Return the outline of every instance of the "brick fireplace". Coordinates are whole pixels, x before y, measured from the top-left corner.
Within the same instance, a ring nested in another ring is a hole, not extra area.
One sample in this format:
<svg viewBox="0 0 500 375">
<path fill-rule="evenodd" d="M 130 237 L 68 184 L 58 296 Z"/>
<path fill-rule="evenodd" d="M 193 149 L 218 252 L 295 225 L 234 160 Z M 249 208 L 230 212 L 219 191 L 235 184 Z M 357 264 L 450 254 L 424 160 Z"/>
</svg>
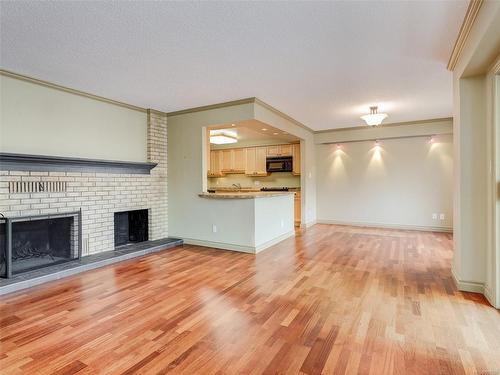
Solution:
<svg viewBox="0 0 500 375">
<path fill-rule="evenodd" d="M 105 171 L 87 171 L 83 168 L 54 169 L 43 165 L 27 170 L 15 170 L 0 164 L 0 212 L 6 217 L 21 217 L 28 216 L 62 214 L 81 210 L 82 222 L 82 256 L 115 249 L 115 213 L 128 211 L 147 210 L 147 238 L 153 240 L 168 237 L 167 204 L 167 120 L 165 114 L 148 110 L 147 132 L 148 136 L 147 155 L 147 162 L 158 164 L 149 172 L 144 174 L 113 170 Z"/>
</svg>

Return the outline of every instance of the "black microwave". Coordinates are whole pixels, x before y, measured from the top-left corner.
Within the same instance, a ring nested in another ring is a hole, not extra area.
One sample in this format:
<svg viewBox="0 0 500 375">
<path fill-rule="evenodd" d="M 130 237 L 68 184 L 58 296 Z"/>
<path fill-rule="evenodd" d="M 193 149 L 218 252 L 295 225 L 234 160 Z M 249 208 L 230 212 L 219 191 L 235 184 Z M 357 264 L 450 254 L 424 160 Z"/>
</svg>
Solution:
<svg viewBox="0 0 500 375">
<path fill-rule="evenodd" d="M 268 157 L 266 160 L 266 170 L 268 173 L 275 172 L 292 172 L 293 168 L 293 166 L 292 157 Z"/>
</svg>

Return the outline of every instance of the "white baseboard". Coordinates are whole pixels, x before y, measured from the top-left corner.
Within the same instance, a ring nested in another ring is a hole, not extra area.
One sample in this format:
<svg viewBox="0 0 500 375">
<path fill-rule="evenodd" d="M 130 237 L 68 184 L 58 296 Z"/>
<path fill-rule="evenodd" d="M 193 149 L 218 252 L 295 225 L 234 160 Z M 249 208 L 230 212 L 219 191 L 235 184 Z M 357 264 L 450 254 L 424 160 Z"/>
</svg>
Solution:
<svg viewBox="0 0 500 375">
<path fill-rule="evenodd" d="M 469 281 L 459 280 L 456 275 L 452 267 L 451 271 L 452 277 L 455 284 L 458 290 L 467 292 L 480 293 L 484 295 L 485 295 L 485 287 L 484 283 L 480 282 Z"/>
<path fill-rule="evenodd" d="M 308 228 L 318 223 L 317 222 L 316 220 L 315 220 L 311 220 L 313 221 L 310 221 L 306 223 L 305 222 L 305 226 L 304 224 L 303 227 Z"/>
<path fill-rule="evenodd" d="M 290 231 L 276 238 L 257 246 L 249 246 L 220 242 L 211 241 L 188 238 L 181 238 L 184 242 L 184 244 L 201 246 L 220 249 L 241 252 L 255 254 L 264 250 L 290 237 L 295 235 L 295 231 Z"/>
<path fill-rule="evenodd" d="M 201 246 L 206 247 L 215 248 L 234 251 L 249 253 L 255 253 L 255 247 L 251 246 L 244 246 L 235 244 L 219 242 L 187 238 L 179 237 L 184 241 L 184 244 Z"/>
<path fill-rule="evenodd" d="M 497 309 L 500 309 L 500 302 L 498 305 L 496 302 L 494 294 L 492 290 L 486 285 L 484 287 L 484 295 L 485 297 L 491 305 Z"/>
<path fill-rule="evenodd" d="M 333 220 L 318 219 L 317 222 L 319 224 L 330 224 L 363 227 L 382 228 L 407 230 L 424 231 L 443 232 L 452 233 L 454 228 L 446 227 L 420 226 L 413 225 L 393 224 L 382 223 L 360 222 L 352 222 Z"/>
<path fill-rule="evenodd" d="M 286 233 L 274 239 L 264 243 L 258 246 L 256 246 L 255 251 L 257 253 L 262 251 L 286 239 L 290 237 L 295 236 L 295 231 L 293 230 L 291 231 Z"/>
</svg>

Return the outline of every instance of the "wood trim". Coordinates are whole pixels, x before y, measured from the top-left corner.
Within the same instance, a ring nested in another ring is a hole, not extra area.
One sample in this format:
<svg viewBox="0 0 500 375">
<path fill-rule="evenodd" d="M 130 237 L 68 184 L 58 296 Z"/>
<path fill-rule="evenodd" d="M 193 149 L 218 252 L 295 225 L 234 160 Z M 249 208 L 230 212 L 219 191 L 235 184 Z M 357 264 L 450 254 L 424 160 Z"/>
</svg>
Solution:
<svg viewBox="0 0 500 375">
<path fill-rule="evenodd" d="M 158 164 L 146 162 L 136 162 L 114 161 L 96 159 L 76 158 L 22 154 L 4 153 L 0 153 L 0 170 L 7 171 L 48 171 L 71 172 L 90 172 L 113 173 L 138 174 L 150 174 L 150 171 Z"/>
<path fill-rule="evenodd" d="M 500 74 L 500 55 L 498 55 L 496 59 L 488 71 L 495 75 L 496 75 Z"/>
<path fill-rule="evenodd" d="M 249 246 L 213 241 L 197 239 L 189 238 L 181 238 L 184 244 L 189 245 L 193 245 L 225 250 L 232 251 L 254 254 L 258 253 L 288 238 L 295 236 L 295 231 L 291 231 L 283 234 L 271 240 L 256 246 Z"/>
<path fill-rule="evenodd" d="M 312 129 L 270 105 L 255 97 L 247 98 L 210 105 L 201 106 L 167 113 L 168 117 L 192 113 L 216 109 L 245 104 L 257 104 L 273 112 L 279 116 L 312 133 L 315 133 Z"/>
<path fill-rule="evenodd" d="M 283 234 L 271 240 L 256 246 L 255 248 L 255 252 L 258 253 L 274 245 L 291 237 L 295 237 L 295 229 L 291 231 Z"/>
<path fill-rule="evenodd" d="M 141 107 L 136 106 L 107 98 L 71 88 L 49 82 L 28 76 L 5 70 L 6 69 L 0 69 L 0 75 L 12 78 L 31 83 L 50 88 L 76 95 L 99 101 L 118 106 L 137 111 L 142 112 L 146 112 L 146 109 Z"/>
<path fill-rule="evenodd" d="M 460 57 L 468 37 L 476 19 L 480 9 L 483 4 L 484 0 L 470 0 L 466 14 L 463 21 L 460 29 L 447 65 L 447 69 L 451 71 L 455 69 L 457 63 Z"/>
<path fill-rule="evenodd" d="M 328 133 L 333 132 L 338 132 L 351 130 L 355 130 L 370 129 L 374 128 L 378 129 L 383 128 L 387 128 L 401 126 L 416 125 L 436 122 L 445 121 L 453 121 L 453 117 L 448 117 L 444 118 L 439 118 L 423 120 L 412 121 L 392 123 L 385 124 L 374 127 L 366 126 L 367 125 L 361 126 L 357 126 L 340 128 L 320 130 L 318 131 L 314 131 L 314 134 Z"/>
<path fill-rule="evenodd" d="M 484 294 L 485 290 L 485 286 L 484 283 L 471 281 L 464 281 L 459 279 L 456 274 L 453 268 L 451 270 L 452 278 L 458 290 L 466 292 L 479 293 Z"/>
<path fill-rule="evenodd" d="M 167 114 L 168 113 L 157 110 L 148 108 L 148 109 L 145 111 L 149 114 L 147 115 L 152 114 L 163 116 L 166 116 Z"/>
<path fill-rule="evenodd" d="M 395 224 L 378 223 L 358 222 L 350 222 L 335 220 L 329 220 L 317 219 L 316 224 L 329 224 L 346 226 L 361 227 L 375 228 L 392 229 L 402 230 L 423 231 L 438 232 L 453 233 L 453 228 L 449 227 L 442 227 L 420 226 L 411 225 Z"/>
<path fill-rule="evenodd" d="M 167 114 L 168 117 L 198 112 L 222 108 L 239 105 L 246 104 L 254 103 L 256 99 L 255 97 L 250 97 L 252 98 L 248 98 L 231 101 L 220 103 L 215 104 L 196 107 L 186 109 L 177 111 L 169 112 Z"/>
<path fill-rule="evenodd" d="M 279 116 L 282 117 L 298 126 L 314 134 L 314 130 L 284 113 L 282 112 L 270 105 L 257 98 L 253 98 L 255 99 L 255 103 L 260 105 L 269 110 L 273 112 Z"/>
<path fill-rule="evenodd" d="M 410 139 L 417 138 L 425 138 L 429 139 L 430 137 L 434 137 L 440 135 L 451 135 L 454 133 L 449 133 L 429 134 L 417 135 L 391 136 L 367 138 L 351 140 L 319 141 L 315 144 L 319 145 L 338 144 L 356 143 L 365 142 L 370 142 L 390 140 Z"/>
</svg>

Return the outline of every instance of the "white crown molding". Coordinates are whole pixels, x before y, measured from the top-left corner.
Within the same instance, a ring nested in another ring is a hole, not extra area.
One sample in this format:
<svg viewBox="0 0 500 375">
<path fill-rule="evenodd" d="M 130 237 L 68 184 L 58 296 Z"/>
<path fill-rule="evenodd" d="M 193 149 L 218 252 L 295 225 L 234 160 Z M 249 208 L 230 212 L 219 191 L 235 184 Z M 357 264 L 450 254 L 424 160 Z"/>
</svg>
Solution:
<svg viewBox="0 0 500 375">
<path fill-rule="evenodd" d="M 459 59 L 478 14 L 480 9 L 483 4 L 483 0 L 470 0 L 468 8 L 466 14 L 463 21 L 449 60 L 447 67 L 448 70 L 452 71 L 454 70 Z"/>
<path fill-rule="evenodd" d="M 159 111 L 152 109 L 148 109 L 122 102 L 100 96 L 96 95 L 90 93 L 67 87 L 46 81 L 36 78 L 24 75 L 3 69 L 0 69 L 0 75 L 3 76 L 23 81 L 54 89 L 75 95 L 76 95 L 103 102 L 114 105 L 137 111 L 144 113 L 148 111 L 164 114 L 164 112 Z"/>
</svg>

